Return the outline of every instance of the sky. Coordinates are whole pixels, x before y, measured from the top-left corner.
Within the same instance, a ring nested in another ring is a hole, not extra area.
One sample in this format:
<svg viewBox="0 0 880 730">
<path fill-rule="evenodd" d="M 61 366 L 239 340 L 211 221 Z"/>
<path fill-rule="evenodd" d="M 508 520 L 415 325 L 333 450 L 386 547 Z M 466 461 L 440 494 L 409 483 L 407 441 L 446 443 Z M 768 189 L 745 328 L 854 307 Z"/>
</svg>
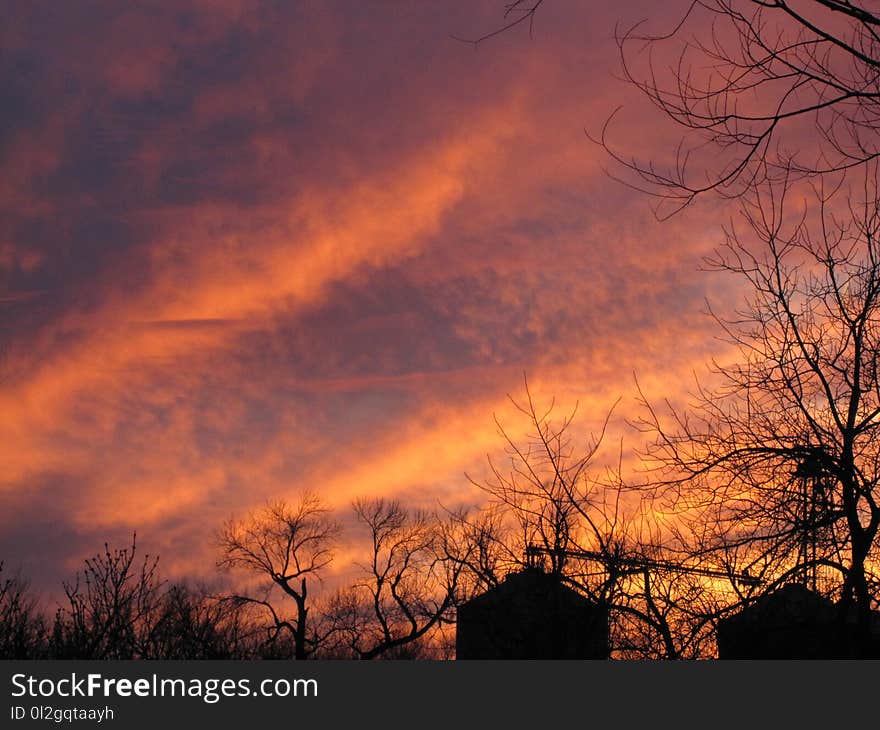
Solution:
<svg viewBox="0 0 880 730">
<path fill-rule="evenodd" d="M 503 450 L 495 417 L 515 436 L 524 428 L 508 397 L 522 397 L 525 376 L 537 401 L 578 408 L 584 432 L 598 427 L 618 397 L 610 432 L 632 460 L 640 439 L 624 423 L 636 412 L 635 376 L 650 397 L 685 400 L 694 373 L 725 349 L 703 303 L 729 304 L 738 295 L 732 283 L 700 270 L 701 258 L 717 246 L 727 209 L 710 200 L 664 222 L 656 219 L 651 199 L 609 178 L 607 154 L 590 140 L 619 105 L 610 133 L 619 147 L 640 158 L 669 159 L 675 140 L 619 73 L 614 26 L 658 17 L 655 2 L 545 3 L 530 35 L 524 25 L 474 47 L 452 36 L 477 37 L 503 24 L 503 2 L 323 2 L 36 0 L 6 3 L 0 28 L 0 397 L 0 558 L 23 571 L 39 589 L 51 591 L 106 542 L 122 547 L 136 529 L 139 545 L 159 556 L 166 577 L 210 577 L 218 554 L 212 538 L 224 520 L 309 488 L 342 511 L 358 496 L 387 496 L 424 506 L 467 504 L 481 497 L 465 476 L 484 477 L 487 457 Z"/>
</svg>

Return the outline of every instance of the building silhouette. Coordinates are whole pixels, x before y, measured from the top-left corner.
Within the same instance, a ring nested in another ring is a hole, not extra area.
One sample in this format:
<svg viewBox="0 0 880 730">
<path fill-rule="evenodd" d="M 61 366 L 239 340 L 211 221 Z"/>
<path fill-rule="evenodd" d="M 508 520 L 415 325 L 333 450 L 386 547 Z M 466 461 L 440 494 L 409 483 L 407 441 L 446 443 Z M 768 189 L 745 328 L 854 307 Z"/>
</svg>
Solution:
<svg viewBox="0 0 880 730">
<path fill-rule="evenodd" d="M 607 659 L 609 651 L 607 610 L 561 582 L 558 576 L 547 573 L 536 567 L 531 567 L 510 575 L 498 585 L 464 603 L 458 610 L 456 629 L 456 659 Z"/>
<path fill-rule="evenodd" d="M 880 616 L 874 611 L 871 640 L 866 647 L 858 639 L 854 619 L 841 614 L 839 607 L 830 600 L 801 584 L 788 584 L 764 596 L 734 615 L 719 621 L 717 639 L 719 659 L 821 659 L 880 658 Z"/>
</svg>

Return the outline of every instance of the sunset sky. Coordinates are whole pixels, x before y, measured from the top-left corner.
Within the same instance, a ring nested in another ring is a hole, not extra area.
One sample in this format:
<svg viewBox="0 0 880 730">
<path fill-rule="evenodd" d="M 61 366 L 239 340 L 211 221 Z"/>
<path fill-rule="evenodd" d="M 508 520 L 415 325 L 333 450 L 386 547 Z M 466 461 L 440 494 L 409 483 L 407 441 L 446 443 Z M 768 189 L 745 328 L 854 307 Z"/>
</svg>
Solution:
<svg viewBox="0 0 880 730">
<path fill-rule="evenodd" d="M 521 396 L 524 372 L 538 400 L 579 407 L 584 430 L 597 426 L 618 397 L 610 438 L 631 453 L 640 440 L 623 422 L 636 412 L 634 372 L 649 396 L 683 398 L 693 375 L 725 349 L 704 309 L 705 298 L 726 307 L 736 298 L 735 283 L 698 270 L 730 212 L 716 199 L 660 223 L 648 198 L 609 179 L 607 155 L 588 139 L 621 104 L 610 135 L 620 148 L 642 158 L 669 159 L 676 140 L 620 78 L 613 28 L 647 18 L 663 29 L 657 2 L 545 2 L 530 38 L 524 26 L 474 47 L 451 38 L 479 36 L 501 25 L 504 2 L 250 2 L 246 0 L 33 2 L 5 3 L 0 33 L 0 400 L 0 556 L 50 592 L 106 541 L 122 547 L 134 529 L 169 577 L 211 576 L 216 555 L 211 536 L 225 519 L 309 487 L 343 510 L 358 495 L 390 495 L 421 505 L 456 504 L 479 497 L 464 475 L 483 475 L 487 456 L 502 449 L 493 414 L 516 434 L 522 426 L 506 396 Z"/>
</svg>

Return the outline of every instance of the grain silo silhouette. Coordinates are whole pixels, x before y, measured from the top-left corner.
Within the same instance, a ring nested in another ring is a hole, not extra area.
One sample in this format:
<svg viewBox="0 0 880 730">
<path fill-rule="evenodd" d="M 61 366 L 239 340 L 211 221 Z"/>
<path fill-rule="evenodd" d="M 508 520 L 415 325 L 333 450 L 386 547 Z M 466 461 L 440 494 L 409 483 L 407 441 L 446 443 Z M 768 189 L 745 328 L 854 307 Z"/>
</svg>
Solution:
<svg viewBox="0 0 880 730">
<path fill-rule="evenodd" d="M 859 641 L 854 619 L 841 614 L 838 605 L 802 584 L 792 582 L 762 597 L 736 614 L 719 621 L 717 635 L 718 659 L 825 659 L 880 658 L 880 615 L 873 611 L 871 637 L 867 644 Z"/>
<path fill-rule="evenodd" d="M 535 567 L 528 568 L 510 575 L 499 584 L 466 602 L 458 609 L 456 629 L 456 659 L 607 659 L 609 651 L 609 630 L 607 609 L 565 585 L 558 576 Z"/>
</svg>

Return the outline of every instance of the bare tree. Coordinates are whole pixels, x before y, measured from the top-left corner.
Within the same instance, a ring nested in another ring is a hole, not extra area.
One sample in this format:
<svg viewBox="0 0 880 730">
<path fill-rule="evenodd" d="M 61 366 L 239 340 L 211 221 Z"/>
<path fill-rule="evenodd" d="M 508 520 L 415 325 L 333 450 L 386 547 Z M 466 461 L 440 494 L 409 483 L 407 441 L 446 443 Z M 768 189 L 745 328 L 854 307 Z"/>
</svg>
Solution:
<svg viewBox="0 0 880 730">
<path fill-rule="evenodd" d="M 593 464 L 605 432 L 584 441 L 575 437 L 573 429 L 575 410 L 560 419 L 554 413 L 555 403 L 539 409 L 526 384 L 523 401 L 513 401 L 529 425 L 524 439 L 515 438 L 499 423 L 499 430 L 506 444 L 506 469 L 490 457 L 490 478 L 475 482 L 490 498 L 483 509 L 455 514 L 446 549 L 464 568 L 462 600 L 498 584 L 506 574 L 537 565 L 594 602 L 608 608 L 611 624 L 611 649 L 620 658 L 675 658 L 712 655 L 714 623 L 730 602 L 716 583 L 728 583 L 726 571 L 708 571 L 688 550 L 690 545 L 682 536 L 660 527 L 649 500 L 631 499 L 620 477 L 620 465 L 596 476 Z"/>
<path fill-rule="evenodd" d="M 873 3 L 827 0 L 693 0 L 659 33 L 644 32 L 645 22 L 616 32 L 624 76 L 685 133 L 670 164 L 634 159 L 610 143 L 607 123 L 599 140 L 629 175 L 627 182 L 671 202 L 673 213 L 709 189 L 735 198 L 762 182 L 778 182 L 794 173 L 809 176 L 847 170 L 877 158 L 880 148 L 880 14 Z"/>
<path fill-rule="evenodd" d="M 748 301 L 728 317 L 716 317 L 728 340 L 739 349 L 740 358 L 731 364 L 714 364 L 715 386 L 699 388 L 693 408 L 683 413 L 669 406 L 666 417 L 645 401 L 647 415 L 640 425 L 655 437 L 649 453 L 664 471 L 663 482 L 679 519 L 702 531 L 703 555 L 720 554 L 776 583 L 797 579 L 840 600 L 842 613 L 856 612 L 863 640 L 867 638 L 878 585 L 874 564 L 880 515 L 880 385 L 877 360 L 880 353 L 880 211 L 876 172 L 871 165 L 863 188 L 841 213 L 834 191 L 817 187 L 815 214 L 807 210 L 793 220 L 786 212 L 784 185 L 774 197 L 762 196 L 744 210 L 745 227 L 758 246 L 732 228 L 709 266 L 739 276 L 747 285 Z"/>
<path fill-rule="evenodd" d="M 534 22 L 539 9 L 545 0 L 511 0 L 504 5 L 503 23 L 490 31 L 474 38 L 466 38 L 458 36 L 452 36 L 457 40 L 477 46 L 484 41 L 504 33 L 520 25 L 527 25 L 530 37 L 534 28 Z"/>
<path fill-rule="evenodd" d="M 234 595 L 230 600 L 238 605 L 249 604 L 262 607 L 270 617 L 269 641 L 275 643 L 284 632 L 293 642 L 293 654 L 296 659 L 306 659 L 318 649 L 333 629 L 326 629 L 310 618 L 311 588 L 331 562 L 340 528 L 319 498 L 308 492 L 292 505 L 280 500 L 272 502 L 243 520 L 229 520 L 218 535 L 222 555 L 217 565 L 222 568 L 240 568 L 255 574 L 264 582 L 259 595 Z M 290 616 L 282 609 L 272 590 L 279 589 L 283 597 L 293 600 L 294 612 Z"/>
<path fill-rule="evenodd" d="M 444 559 L 459 567 L 457 590 L 457 602 L 461 603 L 490 588 L 497 586 L 509 572 L 520 569 L 523 564 L 523 544 L 512 534 L 507 505 L 490 502 L 482 505 L 448 510 L 448 519 L 444 524 L 441 536 L 441 548 Z"/>
<path fill-rule="evenodd" d="M 44 654 L 46 637 L 46 623 L 38 609 L 36 598 L 30 594 L 27 582 L 18 574 L 4 576 L 4 563 L 0 560 L 0 659 L 24 659 L 39 658 Z"/>
<path fill-rule="evenodd" d="M 397 500 L 361 498 L 353 504 L 356 517 L 369 535 L 368 560 L 360 565 L 362 576 L 335 597 L 336 624 L 345 632 L 347 646 L 356 658 L 372 659 L 384 656 L 414 656 L 442 625 L 451 623 L 455 597 L 461 566 L 445 557 L 442 548 L 443 527 L 437 517 L 420 510 L 408 510 Z"/>
<path fill-rule="evenodd" d="M 649 453 L 664 470 L 662 482 L 648 485 L 649 495 L 661 487 L 675 518 L 670 524 L 671 538 L 698 568 L 732 576 L 740 568 L 767 579 L 766 589 L 796 578 L 840 600 L 841 616 L 855 613 L 864 645 L 878 591 L 874 552 L 878 526 L 877 375 L 878 217 L 877 163 L 880 147 L 880 15 L 874 3 L 827 0 L 694 0 L 683 5 L 661 33 L 646 32 L 644 22 L 616 32 L 624 75 L 684 135 L 667 163 L 634 158 L 611 143 L 613 114 L 597 139 L 613 157 L 623 182 L 661 198 L 660 217 L 674 213 L 709 190 L 739 200 L 747 233 L 731 227 L 709 267 L 739 277 L 751 294 L 743 309 L 717 320 L 729 342 L 740 348 L 741 361 L 714 366 L 719 385 L 699 384 L 695 408 L 682 411 L 669 407 L 668 419 L 644 398 L 647 416 L 640 425 L 655 438 Z M 806 180 L 815 187 L 817 205 L 806 211 L 791 209 L 791 187 Z M 754 594 L 755 584 L 730 580 L 730 588 L 744 601 Z"/>
<path fill-rule="evenodd" d="M 202 588 L 179 583 L 168 586 L 158 573 L 158 558 L 147 555 L 138 561 L 136 540 L 133 536 L 131 547 L 114 550 L 105 544 L 104 551 L 86 559 L 84 567 L 71 582 L 63 582 L 65 604 L 58 608 L 51 631 L 35 597 L 29 593 L 26 581 L 16 574 L 0 581 L 0 657 L 11 659 L 219 659 L 248 658 L 259 655 L 262 643 L 254 637 L 265 629 L 246 608 L 233 606 Z"/>
<path fill-rule="evenodd" d="M 259 655 L 263 626 L 247 611 L 248 605 L 237 606 L 232 603 L 214 595 L 204 588 L 190 586 L 184 583 L 176 583 L 168 588 L 155 608 L 150 620 L 151 629 L 141 652 L 142 659 L 246 659 Z"/>
<path fill-rule="evenodd" d="M 635 158 L 610 140 L 616 114 L 610 116 L 596 139 L 619 165 L 618 175 L 626 184 L 647 191 L 672 205 L 659 209 L 664 216 L 681 209 L 701 194 L 711 190 L 736 198 L 759 182 L 782 180 L 793 172 L 809 176 L 847 170 L 877 158 L 880 151 L 880 10 L 873 2 L 841 0 L 684 0 L 657 6 L 662 28 L 654 33 L 647 30 L 648 20 L 615 29 L 623 77 L 684 133 L 670 163 Z M 531 33 L 545 0 L 513 0 L 503 5 L 503 20 L 492 30 L 466 42 L 477 44 L 525 24 Z"/>
<path fill-rule="evenodd" d="M 85 560 L 84 568 L 77 575 L 74 581 L 64 583 L 66 605 L 58 610 L 51 640 L 52 654 L 59 658 L 100 659 L 128 659 L 141 658 L 153 627 L 151 620 L 164 592 L 164 586 L 157 573 L 158 558 L 145 555 L 141 561 L 137 561 L 136 536 L 132 536 L 131 547 L 112 550 L 106 543 L 103 552 Z"/>
</svg>

